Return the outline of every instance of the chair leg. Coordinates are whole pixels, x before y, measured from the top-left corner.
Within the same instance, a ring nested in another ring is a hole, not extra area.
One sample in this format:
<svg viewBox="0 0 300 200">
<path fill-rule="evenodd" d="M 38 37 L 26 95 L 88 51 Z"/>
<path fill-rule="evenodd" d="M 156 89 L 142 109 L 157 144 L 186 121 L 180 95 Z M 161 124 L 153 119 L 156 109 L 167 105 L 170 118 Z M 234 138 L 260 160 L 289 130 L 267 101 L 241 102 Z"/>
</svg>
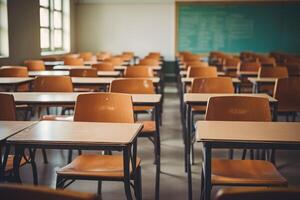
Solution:
<svg viewBox="0 0 300 200">
<path fill-rule="evenodd" d="M 136 199 L 141 200 L 142 198 L 142 184 L 141 177 L 142 179 L 141 174 L 141 168 L 139 165 L 138 168 L 136 170 L 136 174 L 134 186 L 136 187 L 134 187 L 135 189 L 135 193 Z"/>
<path fill-rule="evenodd" d="M 47 164 L 48 162 L 46 150 L 43 148 L 42 151 L 44 163 Z"/>
<path fill-rule="evenodd" d="M 72 149 L 69 149 L 68 154 L 68 163 L 71 163 L 72 159 L 72 155 L 73 153 Z"/>
<path fill-rule="evenodd" d="M 233 159 L 234 150 L 233 149 L 229 149 L 228 155 L 229 159 Z"/>
<path fill-rule="evenodd" d="M 202 167 L 201 174 L 201 182 L 200 189 L 201 187 L 200 196 L 200 200 L 203 200 L 204 198 L 204 176 L 203 169 Z"/>
<path fill-rule="evenodd" d="M 160 139 L 159 135 L 161 134 L 157 133 L 156 138 L 156 144 L 155 142 L 156 148 L 155 146 L 156 150 L 157 157 L 156 164 L 156 175 L 155 192 L 155 199 L 157 200 L 159 199 L 160 189 L 160 160 L 161 153 L 160 146 Z"/>
<path fill-rule="evenodd" d="M 194 143 L 192 140 L 191 144 L 192 144 L 191 150 L 192 160 L 192 165 L 196 164 L 195 163 L 195 156 L 194 147 Z"/>
<path fill-rule="evenodd" d="M 97 194 L 101 197 L 102 191 L 102 180 L 98 180 Z"/>
<path fill-rule="evenodd" d="M 243 149 L 242 160 L 245 160 L 246 158 L 247 153 L 247 149 Z"/>
<path fill-rule="evenodd" d="M 57 174 L 56 181 L 56 188 L 64 189 L 62 188 L 64 188 L 64 184 L 65 182 L 64 178 L 58 175 Z"/>
</svg>

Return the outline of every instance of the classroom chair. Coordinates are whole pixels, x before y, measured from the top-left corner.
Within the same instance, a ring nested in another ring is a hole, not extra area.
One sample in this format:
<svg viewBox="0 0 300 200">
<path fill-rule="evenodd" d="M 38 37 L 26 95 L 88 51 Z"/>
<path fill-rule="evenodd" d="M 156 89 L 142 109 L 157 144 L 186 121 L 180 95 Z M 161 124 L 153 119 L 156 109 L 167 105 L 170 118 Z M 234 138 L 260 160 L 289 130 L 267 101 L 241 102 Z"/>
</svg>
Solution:
<svg viewBox="0 0 300 200">
<path fill-rule="evenodd" d="M 91 52 L 82 52 L 79 54 L 79 58 L 82 58 L 84 62 L 85 61 L 92 61 L 93 59 L 93 53 Z"/>
<path fill-rule="evenodd" d="M 92 77 L 98 77 L 97 72 L 98 71 L 94 68 L 89 68 L 91 69 L 71 69 L 70 72 L 70 77 L 87 77 L 85 78 Z M 89 92 L 96 91 L 100 88 L 97 86 L 78 86 L 74 88 L 74 92 Z"/>
<path fill-rule="evenodd" d="M 147 58 L 146 59 L 142 59 L 139 61 L 139 65 L 156 66 L 159 66 L 160 65 L 160 61 L 155 59 Z"/>
<path fill-rule="evenodd" d="M 220 185 L 223 186 L 287 186 L 287 181 L 279 172 L 271 162 L 262 160 L 236 160 L 212 159 L 211 180 L 212 185 L 204 189 L 211 190 L 212 186 Z M 271 115 L 268 98 L 238 96 L 224 96 L 222 97 L 211 97 L 209 100 L 206 112 L 205 120 L 222 121 L 271 121 Z M 203 185 L 205 178 L 202 169 L 201 197 L 203 197 Z M 245 151 L 242 156 L 245 157 Z"/>
<path fill-rule="evenodd" d="M 300 77 L 291 77 L 287 78 L 281 78 L 276 81 L 274 92 L 274 98 L 278 100 L 278 104 L 277 111 L 278 114 L 285 114 L 287 118 L 287 121 L 289 121 L 289 116 L 292 115 L 292 121 L 296 121 L 297 112 L 300 112 Z"/>
<path fill-rule="evenodd" d="M 96 57 L 98 61 L 103 61 L 110 58 L 111 56 L 111 54 L 107 52 L 100 52 L 96 54 Z"/>
<path fill-rule="evenodd" d="M 261 64 L 262 67 L 275 67 L 277 65 L 276 62 L 275 58 L 270 57 L 266 56 L 258 56 L 258 60 Z"/>
<path fill-rule="evenodd" d="M 89 122 L 99 122 L 122 123 L 134 123 L 134 119 L 131 96 L 127 94 L 111 93 L 94 93 L 92 94 L 83 94 L 78 96 L 75 108 L 74 121 Z M 69 164 L 57 170 L 57 182 L 56 184 L 57 188 L 64 188 L 64 185 L 67 180 L 98 180 L 98 194 L 101 195 L 101 187 L 102 181 L 124 181 L 123 162 L 123 155 L 110 155 L 88 154 L 84 154 L 79 156 L 78 156 Z M 141 174 L 140 159 L 138 157 L 134 171 L 131 166 L 131 177 L 134 181 L 135 187 L 135 193 L 138 199 L 141 199 Z"/>
<path fill-rule="evenodd" d="M 27 67 L 19 66 L 2 66 L 0 69 L 0 77 L 28 77 L 28 72 Z M 26 83 L 19 86 L 18 85 L 17 91 L 20 92 L 24 92 L 29 90 L 29 84 Z"/>
<path fill-rule="evenodd" d="M 130 66 L 125 69 L 124 73 L 124 77 L 131 78 L 145 78 L 154 77 L 154 73 L 152 68 L 149 66 L 144 66 L 138 65 L 140 66 Z"/>
<path fill-rule="evenodd" d="M 121 66 L 123 63 L 123 59 L 121 57 L 117 57 L 116 56 L 103 60 L 106 62 L 112 63 L 114 66 Z"/>
<path fill-rule="evenodd" d="M 5 121 L 17 121 L 16 108 L 16 107 L 13 95 L 9 94 L 0 93 L 0 103 L 1 101 L 0 108 L 1 112 L 0 113 L 0 120 Z M 7 176 L 11 175 L 13 172 L 13 163 L 14 155 L 9 154 L 7 160 L 6 165 L 4 171 L 4 177 L 5 175 Z M 20 167 L 30 162 L 30 158 L 26 156 L 23 156 L 20 163 Z M 3 164 L 5 164 L 1 162 L 1 166 Z M 1 194 L 0 196 L 1 198 Z"/>
<path fill-rule="evenodd" d="M 300 192 L 299 188 L 289 188 L 267 187 L 243 187 L 241 188 L 231 187 L 229 188 L 225 188 L 218 191 L 214 199 L 215 200 L 272 200 L 282 200 L 287 199 L 292 200 L 296 200 L 300 199 Z"/>
<path fill-rule="evenodd" d="M 44 66 L 44 61 L 42 60 L 25 60 L 24 63 L 28 70 L 29 71 L 42 71 L 46 69 L 45 64 Z"/>
<path fill-rule="evenodd" d="M 218 76 L 217 72 L 217 68 L 215 67 L 189 67 L 187 71 L 187 77 L 193 78 L 208 77 L 216 77 Z"/>
<path fill-rule="evenodd" d="M 33 200 L 98 200 L 98 197 L 96 195 L 92 194 L 85 193 L 72 191 L 62 190 L 56 190 L 48 188 L 44 186 L 21 185 L 13 184 L 1 184 L 0 187 L 0 192 L 1 200 L 24 200 L 28 199 Z"/>
<path fill-rule="evenodd" d="M 102 63 L 94 64 L 93 63 L 92 68 L 94 68 L 98 71 L 114 71 L 115 69 L 114 70 L 114 65 L 112 63 L 108 62 L 104 62 Z"/>
<path fill-rule="evenodd" d="M 68 58 L 64 58 L 64 65 L 79 66 L 84 66 L 84 60 L 81 58 L 67 57 Z"/>
</svg>

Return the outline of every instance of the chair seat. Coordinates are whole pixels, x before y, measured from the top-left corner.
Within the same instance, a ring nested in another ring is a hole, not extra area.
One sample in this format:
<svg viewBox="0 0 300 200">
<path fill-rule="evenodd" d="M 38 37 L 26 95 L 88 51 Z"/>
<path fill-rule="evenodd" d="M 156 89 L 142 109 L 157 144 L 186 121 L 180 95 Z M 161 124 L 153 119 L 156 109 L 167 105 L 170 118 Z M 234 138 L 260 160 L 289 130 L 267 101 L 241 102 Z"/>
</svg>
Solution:
<svg viewBox="0 0 300 200">
<path fill-rule="evenodd" d="M 73 116 L 65 115 L 45 115 L 41 117 L 41 120 L 52 121 L 73 121 Z"/>
<path fill-rule="evenodd" d="M 9 172 L 13 170 L 13 165 L 14 155 L 8 155 L 7 163 L 6 164 L 5 168 L 5 172 Z M 20 164 L 20 166 L 22 166 L 26 164 L 26 161 L 24 157 L 22 157 Z"/>
<path fill-rule="evenodd" d="M 144 133 L 151 133 L 156 132 L 156 126 L 155 121 L 148 120 L 146 121 L 138 121 L 135 123 L 142 123 L 144 125 L 142 131 L 141 130 L 142 135 Z"/>
<path fill-rule="evenodd" d="M 72 162 L 64 167 L 59 169 L 57 172 L 58 175 L 67 177 L 71 178 L 72 177 L 79 177 L 83 178 L 86 177 L 90 178 L 95 177 L 109 177 L 120 178 L 124 177 L 123 164 L 123 156 L 117 155 L 103 155 L 89 154 L 85 154 L 76 157 Z M 141 161 L 140 158 L 137 158 L 136 167 L 138 167 Z M 132 173 L 132 167 L 130 164 L 130 173 Z"/>
<path fill-rule="evenodd" d="M 271 162 L 259 160 L 232 160 L 212 159 L 212 185 L 247 185 L 270 186 L 280 186 L 287 185 L 287 179 L 283 178 L 276 168 Z"/>
</svg>

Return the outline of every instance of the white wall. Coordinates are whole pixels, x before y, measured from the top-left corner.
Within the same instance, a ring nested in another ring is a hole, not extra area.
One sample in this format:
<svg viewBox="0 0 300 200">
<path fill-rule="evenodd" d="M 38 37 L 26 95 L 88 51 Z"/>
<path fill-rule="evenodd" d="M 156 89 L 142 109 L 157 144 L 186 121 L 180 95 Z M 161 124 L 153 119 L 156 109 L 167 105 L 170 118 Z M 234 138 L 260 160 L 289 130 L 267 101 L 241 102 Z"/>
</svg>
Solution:
<svg viewBox="0 0 300 200">
<path fill-rule="evenodd" d="M 175 4 L 171 2 L 165 3 L 108 3 L 86 4 L 78 4 L 76 12 L 76 41 L 78 51 L 91 51 L 95 52 L 102 51 L 108 51 L 117 54 L 123 51 L 133 51 L 140 56 L 144 56 L 151 51 L 160 51 L 165 56 L 166 60 L 174 60 L 175 44 Z"/>
</svg>

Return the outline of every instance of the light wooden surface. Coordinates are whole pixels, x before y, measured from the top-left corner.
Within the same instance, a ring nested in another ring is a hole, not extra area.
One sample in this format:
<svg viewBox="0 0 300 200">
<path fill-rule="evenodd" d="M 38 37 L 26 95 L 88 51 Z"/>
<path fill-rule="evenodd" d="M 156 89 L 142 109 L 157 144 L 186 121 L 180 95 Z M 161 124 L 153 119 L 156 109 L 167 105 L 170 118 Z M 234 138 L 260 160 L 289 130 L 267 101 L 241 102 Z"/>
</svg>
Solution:
<svg viewBox="0 0 300 200">
<path fill-rule="evenodd" d="M 13 144 L 35 144 L 44 145 L 42 144 L 51 145 L 66 145 L 68 144 L 81 146 L 94 145 L 125 145 L 130 143 L 137 137 L 139 133 L 142 128 L 142 124 L 111 123 L 83 122 L 74 122 L 52 121 L 41 121 L 33 126 L 9 138 L 6 142 Z"/>
<path fill-rule="evenodd" d="M 9 85 L 20 84 L 30 82 L 30 81 L 34 80 L 34 78 L 26 77 L 0 77 L 0 85 Z"/>
<path fill-rule="evenodd" d="M 184 77 L 180 79 L 182 80 L 181 81 L 184 83 L 190 83 L 195 79 L 193 78 L 189 78 Z M 241 81 L 237 78 L 232 78 L 232 81 L 235 85 L 237 83 L 241 83 Z"/>
<path fill-rule="evenodd" d="M 100 77 L 72 77 L 72 83 L 75 84 L 96 84 L 103 85 L 101 84 L 108 85 L 116 78 Z"/>
<path fill-rule="evenodd" d="M 260 143 L 298 143 L 300 146 L 300 123 L 296 122 L 243 122 L 217 121 L 198 121 L 196 124 L 196 137 L 198 142 L 205 141 L 233 142 Z"/>
<path fill-rule="evenodd" d="M 35 121 L 0 121 L 0 141 L 2 141 L 13 135 L 22 130 L 36 123 Z"/>
<path fill-rule="evenodd" d="M 180 70 L 180 74 L 183 78 L 184 77 L 187 75 L 187 71 L 185 70 L 181 71 Z M 220 76 L 225 76 L 226 75 L 225 72 L 217 72 L 217 75 Z"/>
<path fill-rule="evenodd" d="M 119 71 L 98 71 L 97 74 L 99 77 L 117 77 L 121 76 L 121 72 Z"/>
<path fill-rule="evenodd" d="M 258 74 L 258 72 L 254 71 L 237 71 L 237 75 L 242 76 L 257 76 Z"/>
<path fill-rule="evenodd" d="M 76 101 L 79 94 L 89 94 L 85 92 L 69 92 L 71 93 L 65 92 L 12 92 L 6 94 L 12 94 L 14 97 L 16 104 L 25 104 L 42 105 L 46 104 L 47 105 L 74 105 Z M 160 102 L 161 98 L 161 94 L 132 94 L 133 103 L 135 104 L 148 105 L 154 105 Z"/>
<path fill-rule="evenodd" d="M 219 96 L 242 96 L 255 97 L 259 97 L 268 98 L 269 101 L 273 103 L 277 102 L 278 101 L 274 98 L 266 94 L 262 93 L 255 94 L 251 93 L 240 93 L 228 94 L 224 94 L 218 93 L 220 94 L 212 93 L 185 93 L 184 96 L 184 102 L 187 103 L 203 103 L 208 102 L 209 98 Z"/>
<path fill-rule="evenodd" d="M 94 64 L 98 64 L 101 62 L 94 60 L 90 61 L 84 61 L 84 65 L 90 66 Z"/>
<path fill-rule="evenodd" d="M 48 71 L 29 71 L 28 74 L 30 77 L 41 76 L 67 76 L 69 75 L 69 71 L 55 70 L 48 70 L 50 71 L 46 70 Z"/>
<path fill-rule="evenodd" d="M 252 77 L 248 78 L 249 81 L 254 84 L 259 83 L 275 83 L 277 80 L 277 78 L 253 78 L 255 77 L 251 78 Z"/>
<path fill-rule="evenodd" d="M 231 70 L 237 70 L 238 69 L 237 66 L 224 66 L 223 69 L 224 70 L 226 71 Z"/>
<path fill-rule="evenodd" d="M 53 66 L 60 65 L 64 65 L 64 61 L 44 61 L 44 64 L 47 66 Z"/>
<path fill-rule="evenodd" d="M 90 66 L 78 66 L 64 65 L 56 65 L 58 66 L 54 66 L 53 69 L 56 70 L 64 70 L 79 69 L 89 69 L 92 67 Z"/>
</svg>

